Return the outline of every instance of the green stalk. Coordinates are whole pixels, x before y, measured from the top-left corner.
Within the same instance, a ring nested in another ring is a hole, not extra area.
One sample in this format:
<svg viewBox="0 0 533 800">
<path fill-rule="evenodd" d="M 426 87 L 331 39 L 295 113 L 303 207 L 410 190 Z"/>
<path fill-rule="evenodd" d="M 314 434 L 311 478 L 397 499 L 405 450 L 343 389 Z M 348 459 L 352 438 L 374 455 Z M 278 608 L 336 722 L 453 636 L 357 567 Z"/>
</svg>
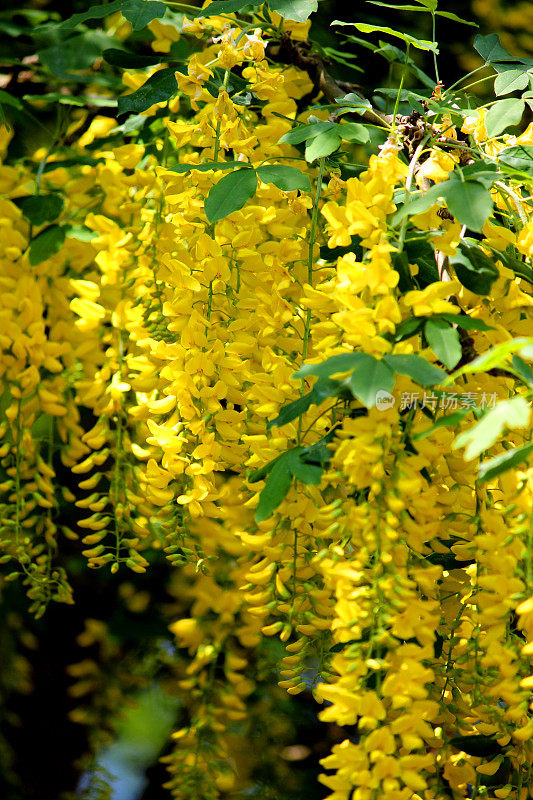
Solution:
<svg viewBox="0 0 533 800">
<path fill-rule="evenodd" d="M 409 165 L 409 169 L 405 185 L 404 205 L 408 202 L 411 190 L 412 183 L 416 166 L 418 163 L 419 158 L 431 135 L 427 134 L 417 147 Z M 404 244 L 408 220 L 408 216 L 406 214 L 402 220 L 399 236 L 398 245 L 398 252 L 402 252 Z"/>
<path fill-rule="evenodd" d="M 443 96 L 451 92 L 454 88 L 458 86 L 464 81 L 478 72 L 486 68 L 487 64 L 483 64 L 483 65 L 470 72 L 456 81 L 447 89 L 443 91 Z M 486 77 L 496 77 L 492 75 Z M 482 79 L 486 81 L 486 78 Z M 466 86 L 462 89 L 467 88 Z"/>
<path fill-rule="evenodd" d="M 315 195 L 313 204 L 308 248 L 307 269 L 307 279 L 309 284 L 313 286 L 313 254 L 316 238 L 318 215 L 318 211 L 322 188 L 322 183 L 325 166 L 325 159 L 320 157 Z M 311 311 L 309 308 L 306 313 L 303 341 L 302 356 L 302 362 L 304 362 L 307 356 L 311 322 Z M 302 419 L 300 416 L 298 430 L 298 446 L 300 446 L 301 440 Z M 302 381 L 302 386 L 300 396 L 302 396 L 304 391 L 304 381 Z"/>
<path fill-rule="evenodd" d="M 316 240 L 316 236 L 318 216 L 318 210 L 322 188 L 322 182 L 325 166 L 325 158 L 319 159 L 319 169 L 317 179 L 317 184 L 313 206 L 309 238 L 307 266 L 307 279 L 309 284 L 313 286 L 313 251 Z M 308 342 L 309 336 L 311 311 L 307 311 L 302 357 L 304 362 L 307 355 Z"/>
<path fill-rule="evenodd" d="M 431 12 L 432 22 L 432 41 L 435 46 L 436 44 L 436 23 L 435 12 L 433 11 Z M 440 79 L 438 70 L 437 55 L 435 51 L 433 51 L 434 69 L 435 69 L 436 83 L 438 84 L 440 83 Z"/>
<path fill-rule="evenodd" d="M 396 128 L 396 118 L 400 101 L 401 95 L 402 90 L 405 78 L 409 67 L 408 66 L 410 48 L 410 44 L 407 44 L 404 66 L 395 102 L 393 113 L 392 128 Z"/>
</svg>

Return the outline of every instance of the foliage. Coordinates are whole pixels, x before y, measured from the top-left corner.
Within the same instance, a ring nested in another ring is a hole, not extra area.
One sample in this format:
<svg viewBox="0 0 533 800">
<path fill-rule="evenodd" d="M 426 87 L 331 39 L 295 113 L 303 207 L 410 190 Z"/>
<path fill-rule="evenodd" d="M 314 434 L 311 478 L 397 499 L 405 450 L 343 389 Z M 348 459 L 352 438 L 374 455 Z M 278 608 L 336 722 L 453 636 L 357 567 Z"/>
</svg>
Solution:
<svg viewBox="0 0 533 800">
<path fill-rule="evenodd" d="M 263 790 L 269 772 L 290 795 L 294 772 L 282 762 L 275 740 L 288 741 L 287 699 L 310 693 L 322 707 L 317 716 L 342 738 L 321 761 L 330 800 L 527 798 L 532 766 L 533 540 L 532 394 L 533 123 L 521 124 L 532 103 L 532 60 L 509 53 L 495 34 L 477 34 L 473 44 L 494 84 L 494 97 L 484 104 L 470 94 L 466 76 L 447 88 L 440 83 L 436 21 L 464 22 L 432 0 L 374 5 L 426 15 L 432 39 L 357 20 L 334 22 L 344 38 L 402 67 L 398 86 L 362 87 L 335 77 L 350 55 L 307 40 L 317 0 L 216 0 L 202 9 L 173 2 L 117 0 L 59 20 L 45 12 L 30 12 L 33 92 L 0 91 L 1 354 L 0 537 L 4 604 L 22 586 L 33 614 L 44 622 L 55 604 L 74 605 L 79 571 L 91 586 L 118 587 L 125 607 L 144 618 L 149 644 L 125 657 L 127 636 L 140 643 L 142 626 L 119 614 L 85 619 L 77 644 L 98 653 L 69 664 L 74 721 L 87 727 L 91 757 L 116 725 L 110 719 L 118 704 L 156 679 L 179 700 L 178 727 L 165 757 L 168 793 L 179 800 L 206 800 Z M 44 143 L 23 152 L 15 134 L 31 121 L 45 126 Z M 143 580 L 152 573 L 165 576 L 155 610 Z M 106 796 L 107 784 L 97 769 L 87 795 Z M 263 714 L 276 730 L 255 731 Z M 19 660 L 19 685 L 25 688 L 26 660 Z M 4 24 L 17 39 L 15 17 Z"/>
</svg>

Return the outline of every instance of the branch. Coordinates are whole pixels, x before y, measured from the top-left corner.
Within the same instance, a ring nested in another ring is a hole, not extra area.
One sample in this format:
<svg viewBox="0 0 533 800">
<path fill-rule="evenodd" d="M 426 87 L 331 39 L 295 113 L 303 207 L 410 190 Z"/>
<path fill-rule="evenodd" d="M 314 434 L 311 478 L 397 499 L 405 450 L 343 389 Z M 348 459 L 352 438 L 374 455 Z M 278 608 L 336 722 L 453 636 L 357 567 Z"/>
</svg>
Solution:
<svg viewBox="0 0 533 800">
<path fill-rule="evenodd" d="M 307 73 L 313 84 L 313 90 L 299 101 L 304 108 L 311 99 L 321 92 L 330 103 L 334 103 L 338 99 L 344 97 L 348 91 L 352 92 L 362 99 L 367 100 L 353 85 L 345 82 L 338 82 L 327 69 L 323 58 L 311 49 L 311 44 L 308 40 L 304 41 L 294 41 L 288 36 L 284 36 L 280 42 L 271 42 L 268 47 L 268 56 L 275 62 L 287 64 L 293 64 Z M 389 128 L 393 121 L 393 117 L 373 108 L 367 108 L 353 112 L 370 122 L 375 123 L 377 118 Z"/>
</svg>

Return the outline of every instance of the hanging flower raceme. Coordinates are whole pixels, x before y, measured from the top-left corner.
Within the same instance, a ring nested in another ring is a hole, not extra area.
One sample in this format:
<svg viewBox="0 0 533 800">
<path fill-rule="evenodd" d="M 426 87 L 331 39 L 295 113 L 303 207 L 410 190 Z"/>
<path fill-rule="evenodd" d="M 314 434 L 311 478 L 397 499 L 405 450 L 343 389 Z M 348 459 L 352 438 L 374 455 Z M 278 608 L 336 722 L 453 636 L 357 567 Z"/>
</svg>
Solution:
<svg viewBox="0 0 533 800">
<path fill-rule="evenodd" d="M 178 800 L 207 800 L 258 790 L 258 775 L 280 757 L 278 742 L 290 736 L 290 703 L 317 701 L 318 718 L 330 726 L 332 752 L 321 760 L 330 800 L 526 799 L 533 764 L 532 667 L 533 644 L 531 470 L 533 223 L 528 154 L 533 134 L 507 135 L 492 106 L 463 114 L 438 83 L 426 113 L 387 115 L 335 81 L 307 41 L 310 21 L 290 20 L 264 4 L 214 16 L 157 15 L 160 3 L 148 3 L 154 58 L 111 48 L 103 57 L 127 65 L 116 119 L 84 109 L 72 121 L 62 140 L 74 141 L 69 162 L 58 143 L 28 159 L 11 159 L 7 130 L 0 123 L 0 238 L 0 408 L 0 542 L 7 584 L 20 576 L 37 615 L 53 600 L 73 602 L 69 580 L 86 558 L 95 580 L 129 579 L 119 592 L 129 610 L 149 605 L 149 593 L 136 587 L 162 565 L 172 571 L 162 610 L 173 638 L 162 635 L 143 663 L 126 660 L 111 622 L 88 616 L 76 643 L 93 650 L 69 667 L 74 720 L 90 727 L 93 749 L 110 730 L 113 707 L 164 669 L 180 704 L 166 787 Z M 143 20 L 108 21 L 122 39 Z M 368 123 L 389 137 L 375 148 Z M 272 731 L 257 734 L 258 718 L 266 712 Z M 289 786 L 290 768 L 271 769 Z M 257 735 L 258 753 L 243 755 Z"/>
</svg>

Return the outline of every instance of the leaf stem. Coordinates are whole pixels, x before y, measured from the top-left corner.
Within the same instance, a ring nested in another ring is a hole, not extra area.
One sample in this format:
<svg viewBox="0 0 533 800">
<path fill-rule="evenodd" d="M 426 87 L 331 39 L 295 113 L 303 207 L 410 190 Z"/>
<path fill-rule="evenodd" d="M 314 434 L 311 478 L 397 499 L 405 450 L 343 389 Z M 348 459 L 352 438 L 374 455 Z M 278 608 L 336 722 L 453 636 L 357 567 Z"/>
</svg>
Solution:
<svg viewBox="0 0 533 800">
<path fill-rule="evenodd" d="M 524 226 L 528 223 L 528 219 L 524 209 L 521 203 L 521 200 L 516 193 L 502 182 L 498 181 L 495 181 L 494 184 L 498 189 L 512 199 L 515 205 L 518 215 L 523 226 Z"/>
<path fill-rule="evenodd" d="M 415 170 L 419 160 L 419 158 L 430 138 L 430 134 L 427 134 L 420 143 L 416 149 L 411 160 L 405 184 L 404 206 L 408 203 L 411 191 L 411 188 Z M 403 217 L 399 233 L 398 246 L 398 252 L 402 252 L 404 246 L 408 220 L 408 216 L 407 214 Z"/>
<path fill-rule="evenodd" d="M 406 49 L 405 60 L 399 87 L 395 102 L 393 113 L 392 126 L 393 129 L 396 128 L 396 118 L 400 101 L 402 91 L 405 78 L 409 68 L 409 59 L 410 45 L 408 42 Z"/>
<path fill-rule="evenodd" d="M 308 246 L 307 275 L 308 282 L 312 287 L 313 281 L 313 256 L 316 237 L 319 205 L 322 188 L 322 183 L 325 167 L 325 157 L 319 158 L 319 165 L 315 195 L 313 204 Z M 311 309 L 307 309 L 304 330 L 302 354 L 302 364 L 307 356 L 311 322 Z M 300 416 L 298 427 L 298 446 L 301 442 L 302 418 Z M 304 382 L 302 379 L 302 385 L 300 395 L 302 397 L 304 390 Z"/>
<path fill-rule="evenodd" d="M 434 11 L 431 12 L 432 22 L 432 41 L 435 46 L 436 44 L 436 16 Z M 440 80 L 438 68 L 437 55 L 435 51 L 433 51 L 434 69 L 435 69 L 436 83 L 439 84 Z"/>
<path fill-rule="evenodd" d="M 220 117 L 217 122 L 215 133 L 214 156 L 213 160 L 217 163 L 220 149 L 220 137 L 222 121 Z M 229 69 L 226 69 L 224 75 L 222 87 L 222 91 L 226 91 L 228 86 L 230 71 Z"/>
</svg>

